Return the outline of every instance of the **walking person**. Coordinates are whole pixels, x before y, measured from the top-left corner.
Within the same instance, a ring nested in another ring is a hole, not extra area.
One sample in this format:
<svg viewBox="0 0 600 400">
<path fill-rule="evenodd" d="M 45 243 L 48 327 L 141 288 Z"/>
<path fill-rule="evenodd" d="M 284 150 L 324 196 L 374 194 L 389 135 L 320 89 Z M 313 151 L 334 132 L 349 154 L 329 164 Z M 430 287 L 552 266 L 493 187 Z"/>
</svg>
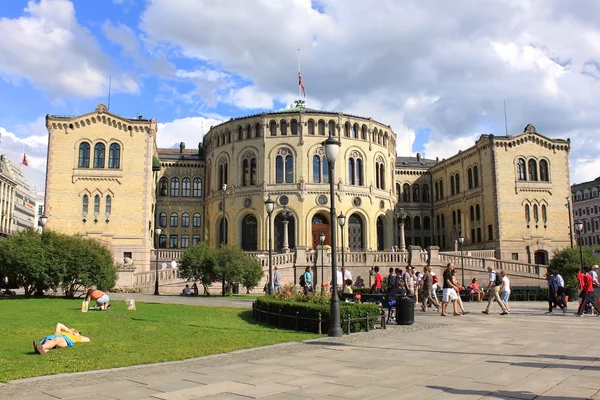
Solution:
<svg viewBox="0 0 600 400">
<path fill-rule="evenodd" d="M 454 268 L 454 263 L 448 263 L 446 268 L 443 273 L 443 289 L 441 311 L 441 316 L 448 316 L 447 311 L 447 307 L 450 300 L 453 304 L 453 310 L 455 316 L 462 315 L 458 313 L 457 304 L 457 294 L 455 285 L 452 278 L 452 271 Z"/>
<path fill-rule="evenodd" d="M 502 284 L 499 291 L 500 291 L 500 295 L 501 299 L 505 306 L 508 313 L 511 311 L 508 302 L 509 304 L 509 299 L 511 291 L 510 286 L 510 281 L 507 275 L 507 271 L 505 270 L 501 270 L 500 272 L 502 279 Z"/>
<path fill-rule="evenodd" d="M 557 272 L 555 272 L 554 275 L 555 282 L 557 289 L 557 297 L 558 301 L 562 304 L 562 308 L 563 314 L 566 314 L 567 310 L 566 290 L 565 289 L 564 280 L 562 276 Z"/>
<path fill-rule="evenodd" d="M 273 280 L 273 288 L 275 292 L 279 291 L 281 286 L 281 276 L 277 266 L 274 267 Z"/>
<path fill-rule="evenodd" d="M 589 273 L 588 267 L 583 267 L 583 283 L 582 292 L 580 296 L 582 299 L 577 312 L 576 315 L 583 318 L 583 313 L 590 299 L 593 295 L 593 277 Z"/>
<path fill-rule="evenodd" d="M 508 312 L 502 301 L 500 297 L 499 289 L 502 284 L 502 279 L 500 275 L 490 266 L 488 266 L 489 278 L 489 282 L 486 291 L 488 293 L 489 297 L 488 303 L 486 309 L 481 313 L 489 314 L 490 309 L 492 301 L 495 299 L 499 306 L 501 307 L 502 311 L 501 315 L 507 315 Z"/>
<path fill-rule="evenodd" d="M 389 273 L 387 279 L 387 288 L 388 290 L 396 286 L 396 275 L 393 267 L 390 267 L 389 269 Z"/>
<path fill-rule="evenodd" d="M 374 272 L 374 283 L 371 289 L 373 294 L 381 294 L 382 292 L 382 285 L 383 279 L 380 273 L 379 272 L 379 267 L 375 266 L 373 270 Z"/>
<path fill-rule="evenodd" d="M 456 271 L 455 268 L 452 272 L 453 281 L 455 285 L 457 293 L 457 303 L 463 315 L 465 315 L 469 313 L 469 312 L 465 310 L 462 300 L 460 296 L 460 291 L 464 289 L 464 288 L 461 283 L 457 281 L 456 275 Z"/>
<path fill-rule="evenodd" d="M 552 315 L 554 307 L 559 307 L 563 310 L 563 314 L 565 313 L 563 305 L 559 302 L 557 294 L 558 292 L 558 288 L 556 280 L 554 274 L 552 270 L 548 270 L 546 276 L 548 283 L 548 311 L 545 315 Z"/>
<path fill-rule="evenodd" d="M 305 267 L 305 272 L 301 275 L 300 280 L 300 285 L 303 289 L 303 291 L 304 295 L 308 295 L 311 292 L 312 288 L 312 275 L 310 271 L 310 266 Z"/>
<path fill-rule="evenodd" d="M 436 298 L 432 296 L 433 278 L 431 274 L 431 267 L 427 265 L 424 269 L 424 273 L 423 277 L 420 282 L 420 284 L 422 291 L 422 306 L 421 308 L 423 312 L 427 312 L 428 302 L 435 306 L 438 312 L 440 311 L 440 306 Z"/>
</svg>

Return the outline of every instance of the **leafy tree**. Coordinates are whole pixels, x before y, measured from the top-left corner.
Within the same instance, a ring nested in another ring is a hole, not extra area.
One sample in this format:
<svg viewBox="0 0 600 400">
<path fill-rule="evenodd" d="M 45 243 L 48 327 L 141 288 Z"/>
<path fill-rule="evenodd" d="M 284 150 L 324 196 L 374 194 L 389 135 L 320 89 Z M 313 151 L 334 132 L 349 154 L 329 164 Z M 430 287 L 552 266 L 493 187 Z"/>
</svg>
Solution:
<svg viewBox="0 0 600 400">
<path fill-rule="evenodd" d="M 205 242 L 201 242 L 186 249 L 183 254 L 179 267 L 180 276 L 189 280 L 198 280 L 202 285 L 204 290 L 204 294 L 209 294 L 208 289 L 209 286 L 219 278 L 216 271 L 216 260 L 217 258 L 216 249 L 212 248 Z"/>
<path fill-rule="evenodd" d="M 573 247 L 555 251 L 550 264 L 551 269 L 559 272 L 563 277 L 567 286 L 573 287 L 577 287 L 578 283 L 576 276 L 577 272 L 581 269 L 581 264 L 580 251 L 578 247 Z M 598 259 L 593 256 L 591 248 L 583 248 L 583 265 L 589 267 L 598 263 Z"/>
<path fill-rule="evenodd" d="M 247 290 L 247 294 L 250 290 L 258 285 L 263 275 L 263 270 L 262 266 L 258 260 L 252 257 L 246 257 L 247 259 L 246 263 L 242 271 L 242 276 L 240 281 Z"/>
<path fill-rule="evenodd" d="M 244 272 L 249 264 L 254 262 L 237 246 L 229 244 L 226 244 L 221 246 L 217 253 L 216 272 L 219 280 L 225 280 L 227 293 L 230 295 L 233 285 L 242 282 L 244 277 Z M 248 276 L 253 276 L 251 272 Z M 250 285 L 253 282 L 249 282 Z"/>
</svg>

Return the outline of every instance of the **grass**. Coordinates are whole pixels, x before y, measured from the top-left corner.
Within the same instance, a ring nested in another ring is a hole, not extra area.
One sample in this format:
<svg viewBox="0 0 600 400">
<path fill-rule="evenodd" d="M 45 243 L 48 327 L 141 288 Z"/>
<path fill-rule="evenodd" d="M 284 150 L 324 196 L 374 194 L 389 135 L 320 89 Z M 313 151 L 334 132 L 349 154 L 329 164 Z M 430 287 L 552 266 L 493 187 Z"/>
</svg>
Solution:
<svg viewBox="0 0 600 400">
<path fill-rule="evenodd" d="M 296 341 L 319 337 L 319 335 L 271 328 L 254 323 L 251 311 L 231 308 L 176 305 L 170 304 L 136 303 L 137 311 L 127 311 L 124 301 L 112 301 L 112 310 L 103 312 L 98 311 L 80 312 L 81 300 L 56 298 L 26 299 L 19 297 L 0 300 L 0 333 L 3 339 L 0 344 L 0 382 L 37 376 L 111 368 L 178 360 L 285 342 Z M 91 339 L 91 343 L 76 344 L 73 348 L 52 350 L 42 357 L 33 352 L 32 342 L 52 333 L 57 322 L 61 322 L 70 328 L 78 329 Z"/>
</svg>

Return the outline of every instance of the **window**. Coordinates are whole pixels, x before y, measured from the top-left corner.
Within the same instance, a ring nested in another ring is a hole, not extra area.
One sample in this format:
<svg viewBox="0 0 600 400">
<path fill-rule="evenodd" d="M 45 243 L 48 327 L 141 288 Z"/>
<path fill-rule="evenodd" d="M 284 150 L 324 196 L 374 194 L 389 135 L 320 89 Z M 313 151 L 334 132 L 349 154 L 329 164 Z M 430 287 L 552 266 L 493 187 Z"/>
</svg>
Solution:
<svg viewBox="0 0 600 400">
<path fill-rule="evenodd" d="M 475 220 L 475 216 L 474 207 L 472 206 L 470 206 L 470 221 L 474 221 Z"/>
<path fill-rule="evenodd" d="M 107 218 L 111 215 L 112 201 L 112 197 L 109 195 L 107 195 L 105 201 L 105 215 Z"/>
<path fill-rule="evenodd" d="M 188 248 L 189 246 L 189 236 L 187 235 L 182 235 L 181 240 L 181 248 Z"/>
<path fill-rule="evenodd" d="M 277 125 L 275 121 L 270 121 L 269 125 L 270 135 L 272 136 L 276 136 L 277 134 Z"/>
<path fill-rule="evenodd" d="M 492 225 L 488 225 L 488 240 L 492 241 L 493 239 L 494 241 L 493 231 L 493 227 Z"/>
<path fill-rule="evenodd" d="M 357 151 L 353 151 L 350 156 L 348 160 L 348 184 L 352 185 L 364 186 L 363 177 L 363 164 L 362 155 Z"/>
<path fill-rule="evenodd" d="M 193 197 L 201 197 L 202 195 L 202 183 L 200 178 L 194 178 L 193 183 Z"/>
<path fill-rule="evenodd" d="M 178 197 L 179 195 L 179 178 L 175 177 L 174 176 L 171 180 L 170 195 L 172 197 Z"/>
<path fill-rule="evenodd" d="M 547 222 L 547 209 L 546 205 L 542 205 L 541 207 L 542 213 L 542 219 L 545 225 Z"/>
<path fill-rule="evenodd" d="M 315 135 L 315 124 L 313 120 L 312 119 L 308 121 L 307 129 L 307 133 L 310 135 Z"/>
<path fill-rule="evenodd" d="M 414 219 L 414 229 L 416 230 L 420 230 L 421 228 L 421 221 L 419 216 L 415 216 Z"/>
<path fill-rule="evenodd" d="M 242 186 L 248 186 L 257 184 L 257 179 L 256 175 L 257 173 L 256 169 L 257 164 L 255 155 L 251 152 L 244 153 L 242 164 Z"/>
<path fill-rule="evenodd" d="M 521 158 L 517 160 L 517 179 L 521 181 L 525 181 L 527 179 L 526 176 L 526 167 L 525 160 Z"/>
<path fill-rule="evenodd" d="M 176 213 L 171 213 L 170 220 L 170 227 L 177 227 L 178 225 L 178 214 Z"/>
<path fill-rule="evenodd" d="M 323 155 L 320 154 L 324 153 L 322 147 L 318 153 L 313 156 L 313 183 L 329 183 L 329 169 L 328 162 L 327 158 Z"/>
<path fill-rule="evenodd" d="M 430 193 L 429 186 L 426 184 L 425 183 L 422 187 L 422 202 L 430 202 Z"/>
<path fill-rule="evenodd" d="M 198 234 L 194 234 L 192 237 L 192 245 L 196 245 L 196 244 L 200 243 L 200 235 Z"/>
<path fill-rule="evenodd" d="M 519 259 L 519 254 L 517 253 L 511 253 L 511 259 L 515 261 L 518 261 Z"/>
<path fill-rule="evenodd" d="M 280 127 L 281 135 L 287 136 L 287 121 L 285 120 L 281 120 L 280 123 Z"/>
<path fill-rule="evenodd" d="M 90 144 L 86 142 L 84 142 L 80 144 L 79 149 L 79 153 L 78 168 L 89 168 L 90 158 Z"/>
<path fill-rule="evenodd" d="M 325 122 L 323 120 L 319 120 L 318 123 L 318 134 L 324 136 L 325 136 Z"/>
<path fill-rule="evenodd" d="M 528 162 L 528 166 L 529 178 L 530 181 L 536 181 L 538 180 L 537 169 L 537 164 L 535 160 L 534 159 L 530 159 Z"/>
<path fill-rule="evenodd" d="M 276 183 L 293 183 L 293 158 L 290 151 L 284 148 L 278 151 L 277 156 L 275 161 L 276 171 Z"/>
<path fill-rule="evenodd" d="M 166 227 L 167 225 L 167 215 L 165 212 L 161 212 L 159 215 L 159 227 Z"/>
<path fill-rule="evenodd" d="M 454 175 L 451 175 L 450 180 L 451 191 L 451 195 L 454 195 L 455 193 L 455 180 Z"/>
<path fill-rule="evenodd" d="M 119 169 L 120 167 L 120 145 L 116 143 L 112 143 L 109 148 L 109 162 L 108 167 L 110 168 Z"/>
<path fill-rule="evenodd" d="M 178 248 L 178 236 L 173 234 L 169 236 L 169 247 L 172 248 Z"/>
<path fill-rule="evenodd" d="M 349 138 L 350 136 L 351 126 L 349 122 L 346 122 L 344 125 L 344 136 Z"/>
<path fill-rule="evenodd" d="M 298 124 L 297 120 L 293 119 L 291 122 L 291 134 L 294 135 L 298 135 Z"/>
<path fill-rule="evenodd" d="M 469 168 L 467 172 L 468 180 L 468 189 L 472 189 L 474 187 L 473 182 L 473 172 L 471 168 Z"/>
<path fill-rule="evenodd" d="M 351 134 L 351 138 L 358 139 L 359 137 L 359 126 L 356 122 L 352 127 Z"/>
<path fill-rule="evenodd" d="M 159 196 L 167 196 L 168 192 L 167 187 L 168 183 L 168 179 L 165 177 L 164 177 L 160 179 L 159 184 Z"/>
<path fill-rule="evenodd" d="M 430 217 L 426 216 L 423 219 L 423 229 L 427 230 L 431 229 L 431 222 Z"/>
<path fill-rule="evenodd" d="M 482 240 L 482 232 L 480 227 L 478 227 L 477 230 L 477 241 L 479 244 Z"/>
<path fill-rule="evenodd" d="M 476 233 L 475 228 L 472 228 L 471 231 L 471 243 L 476 243 Z"/>
<path fill-rule="evenodd" d="M 88 206 L 89 198 L 87 194 L 83 196 L 82 201 L 82 214 L 85 218 L 87 216 L 88 212 Z"/>
<path fill-rule="evenodd" d="M 194 227 L 196 228 L 201 226 L 201 217 L 199 213 L 195 213 L 193 216 L 193 220 L 192 222 Z"/>
<path fill-rule="evenodd" d="M 181 192 L 182 197 L 190 197 L 191 193 L 191 179 L 187 177 L 186 177 L 182 179 L 182 188 Z"/>
<path fill-rule="evenodd" d="M 167 236 L 165 234 L 161 234 L 159 237 L 159 248 L 166 248 L 167 244 Z"/>
<path fill-rule="evenodd" d="M 218 190 L 221 190 L 224 185 L 228 184 L 228 165 L 227 160 L 223 158 L 219 163 L 218 172 Z"/>
<path fill-rule="evenodd" d="M 256 123 L 255 128 L 255 137 L 258 138 L 262 137 L 262 125 L 260 123 Z"/>
<path fill-rule="evenodd" d="M 367 140 L 368 134 L 368 129 L 366 125 L 363 125 L 361 129 L 361 139 L 363 140 Z"/>
<path fill-rule="evenodd" d="M 456 191 L 455 189 L 456 194 L 460 193 L 460 178 L 459 174 L 456 174 L 455 179 Z"/>
<path fill-rule="evenodd" d="M 94 168 L 104 168 L 105 162 L 105 145 L 102 143 L 97 143 L 94 148 Z"/>
<path fill-rule="evenodd" d="M 412 189 L 412 201 L 415 202 L 420 202 L 420 188 L 418 184 L 413 184 Z"/>
<path fill-rule="evenodd" d="M 536 205 L 533 206 L 533 211 L 534 221 L 535 221 L 537 225 L 537 223 L 539 219 L 539 213 L 538 206 Z"/>
<path fill-rule="evenodd" d="M 99 214 L 100 210 L 100 196 L 98 195 L 96 195 L 94 199 L 94 215 L 96 218 Z"/>
<path fill-rule="evenodd" d="M 439 184 L 440 199 L 443 199 L 444 197 L 444 186 L 443 181 L 440 181 Z"/>
<path fill-rule="evenodd" d="M 438 182 L 435 182 L 434 186 L 435 198 L 436 201 L 440 199 L 439 194 L 439 186 Z"/>
<path fill-rule="evenodd" d="M 528 224 L 529 224 L 530 220 L 530 207 L 527 203 L 525 206 L 525 219 Z"/>
<path fill-rule="evenodd" d="M 545 160 L 540 160 L 539 165 L 540 181 L 550 182 L 549 181 L 549 173 L 548 162 Z"/>
<path fill-rule="evenodd" d="M 385 190 L 385 171 L 384 160 L 380 157 L 379 156 L 376 162 L 376 188 L 378 189 Z"/>
<path fill-rule="evenodd" d="M 238 140 L 243 140 L 243 128 L 240 126 L 238 129 Z"/>
<path fill-rule="evenodd" d="M 336 125 L 334 121 L 330 120 L 328 123 L 328 134 L 331 134 L 332 136 L 336 136 Z"/>
<path fill-rule="evenodd" d="M 479 187 L 479 179 L 478 166 L 474 166 L 473 169 L 474 187 Z"/>
<path fill-rule="evenodd" d="M 476 219 L 478 222 L 481 218 L 480 207 L 478 203 L 475 208 L 476 218 Z"/>
<path fill-rule="evenodd" d="M 190 217 L 188 213 L 183 213 L 181 217 L 181 227 L 189 227 L 190 223 Z"/>
</svg>

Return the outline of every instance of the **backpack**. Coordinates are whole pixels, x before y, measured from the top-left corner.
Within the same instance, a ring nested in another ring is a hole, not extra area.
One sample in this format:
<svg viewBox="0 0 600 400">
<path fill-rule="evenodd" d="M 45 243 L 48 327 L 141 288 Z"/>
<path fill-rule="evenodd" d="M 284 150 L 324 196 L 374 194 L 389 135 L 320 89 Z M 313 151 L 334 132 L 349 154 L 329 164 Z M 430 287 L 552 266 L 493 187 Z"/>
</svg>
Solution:
<svg viewBox="0 0 600 400">
<path fill-rule="evenodd" d="M 432 278 L 432 280 L 433 284 L 437 284 L 439 281 L 439 279 L 437 275 L 433 275 Z"/>
<path fill-rule="evenodd" d="M 299 283 L 301 287 L 305 287 L 306 283 L 305 274 L 304 272 L 300 277 L 299 279 Z"/>
<path fill-rule="evenodd" d="M 494 285 L 497 286 L 501 286 L 503 282 L 502 277 L 499 272 L 495 272 L 495 276 Z"/>
</svg>

